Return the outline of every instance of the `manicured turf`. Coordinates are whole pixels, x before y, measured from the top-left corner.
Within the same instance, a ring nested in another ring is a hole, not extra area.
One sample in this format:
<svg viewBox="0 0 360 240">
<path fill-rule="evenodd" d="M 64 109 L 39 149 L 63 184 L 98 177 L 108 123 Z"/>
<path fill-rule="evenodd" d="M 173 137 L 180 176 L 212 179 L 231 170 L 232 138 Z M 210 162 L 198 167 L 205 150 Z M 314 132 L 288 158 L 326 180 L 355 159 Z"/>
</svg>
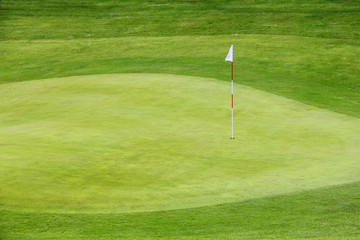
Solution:
<svg viewBox="0 0 360 240">
<path fill-rule="evenodd" d="M 228 0 L 224 1 L 130 0 L 0 0 L 0 152 L 0 239 L 271 239 L 359 239 L 360 172 L 359 161 L 360 74 L 359 69 L 360 37 L 360 1 L 326 0 Z M 231 43 L 235 46 L 235 75 L 236 89 L 236 142 L 230 141 L 230 84 L 213 79 L 229 81 L 231 66 L 223 61 Z M 146 73 L 139 75 L 100 75 L 63 78 L 59 77 L 110 73 Z M 181 75 L 150 75 L 156 73 Z"/>
<path fill-rule="evenodd" d="M 230 140 L 229 84 L 216 80 L 192 77 L 152 74 L 121 74 L 117 75 L 98 75 L 63 78 L 0 85 L 1 111 L 0 132 L 1 206 L 6 239 L 46 238 L 63 238 L 104 239 L 111 236 L 126 238 L 157 237 L 186 239 L 196 237 L 207 239 L 256 238 L 273 236 L 300 237 L 349 237 L 358 235 L 359 226 L 355 221 L 359 213 L 358 183 L 344 187 L 352 190 L 341 197 L 342 187 L 253 201 L 242 201 L 282 193 L 294 192 L 335 184 L 358 181 L 360 120 L 316 108 L 243 86 L 235 85 L 236 123 L 235 140 Z M 217 204 L 224 202 L 239 202 L 207 208 L 124 215 L 120 212 L 167 210 Z M 331 232 L 325 231 L 317 232 L 315 223 L 329 225 Z M 348 208 L 337 215 L 333 204 L 339 208 Z M 301 217 L 295 224 L 285 222 Z M 254 232 L 257 220 L 261 228 Z M 345 232 L 340 231 L 343 226 L 349 229 Z M 335 216 L 335 223 L 328 219 Z M 272 225 L 279 227 L 273 232 Z M 42 232 L 32 235 L 31 231 Z"/>
<path fill-rule="evenodd" d="M 1 6 L 4 14 L 0 15 L 2 21 L 0 38 L 9 39 L 22 39 L 87 38 L 103 38 L 125 36 L 164 36 L 242 34 L 256 33 L 278 35 L 289 35 L 349 39 L 354 39 L 360 37 L 360 30 L 358 26 L 360 18 L 360 6 L 358 0 L 345 1 L 341 0 L 308 0 L 304 1 L 290 0 L 277 0 L 273 1 L 261 0 L 226 0 L 222 1 L 212 0 L 203 1 L 193 0 L 180 1 L 176 0 L 124 0 L 120 2 L 116 0 L 45 0 L 1 0 Z"/>
<path fill-rule="evenodd" d="M 324 0 L 290 1 L 286 0 L 266 1 L 243 0 L 239 1 L 165 1 L 117 0 L 52 0 L 48 1 L 36 0 L 1 0 L 0 5 L 0 53 L 0 83 L 45 78 L 86 74 L 102 74 L 123 72 L 164 73 L 187 75 L 229 80 L 229 71 L 223 60 L 231 43 L 235 45 L 235 78 L 236 82 L 281 95 L 315 106 L 350 115 L 360 117 L 360 96 L 359 65 L 360 43 L 359 39 L 360 1 Z"/>
<path fill-rule="evenodd" d="M 32 211 L 55 212 L 115 212 L 142 211 L 203 206 L 307 189 L 359 180 L 358 167 L 360 124 L 359 119 L 319 109 L 280 97 L 242 86 L 235 86 L 235 140 L 230 140 L 229 84 L 223 81 L 181 76 L 148 74 L 127 74 L 123 75 L 97 75 L 44 80 L 0 85 L 1 118 L 0 123 L 1 165 L 2 198 L 1 203 L 7 206 Z"/>
<path fill-rule="evenodd" d="M 358 240 L 360 233 L 360 199 L 359 194 L 360 183 L 344 185 L 295 194 L 271 197 L 247 201 L 200 208 L 143 213 L 73 214 L 56 214 L 36 212 L 31 214 L 20 212 L 2 211 L 0 226 L 3 231 L 3 239 L 97 239 L 211 239 L 215 240 L 222 239 L 285 239 L 298 240 L 302 239 L 313 240 Z"/>
</svg>

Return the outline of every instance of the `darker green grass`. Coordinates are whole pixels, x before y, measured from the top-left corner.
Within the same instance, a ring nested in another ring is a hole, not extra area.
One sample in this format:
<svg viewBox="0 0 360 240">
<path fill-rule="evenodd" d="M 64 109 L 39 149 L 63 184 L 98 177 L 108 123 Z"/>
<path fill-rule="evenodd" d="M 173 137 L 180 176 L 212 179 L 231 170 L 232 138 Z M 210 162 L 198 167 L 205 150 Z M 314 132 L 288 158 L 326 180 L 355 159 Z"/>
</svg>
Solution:
<svg viewBox="0 0 360 240">
<path fill-rule="evenodd" d="M 300 101 L 308 104 L 338 112 L 360 117 L 360 82 L 359 77 L 360 27 L 360 1 L 328 0 L 287 1 L 283 0 L 269 1 L 235 0 L 221 1 L 196 1 L 132 0 L 116 1 L 112 0 L 82 1 L 1 0 L 0 8 L 0 83 L 55 77 L 89 74 L 143 72 L 179 74 L 214 78 L 225 80 L 230 79 L 228 66 L 223 60 L 231 43 L 235 43 L 235 82 L 247 85 Z M 86 46 L 104 38 L 114 40 L 110 43 L 98 43 L 98 47 Z M 206 39 L 196 36 L 212 36 L 214 39 Z M 160 36 L 173 36 L 167 39 L 156 38 Z M 143 43 L 140 36 L 149 36 L 150 40 L 144 38 Z M 53 38 L 54 42 L 41 41 Z M 184 35 L 193 37 L 183 40 Z M 136 45 L 132 40 L 137 37 Z M 31 40 L 42 40 L 36 43 Z"/>
<path fill-rule="evenodd" d="M 321 238 L 332 239 L 338 237 L 342 239 L 357 239 L 360 235 L 360 183 L 353 183 L 334 187 L 315 190 L 295 194 L 278 196 L 236 203 L 200 208 L 144 213 L 118 214 L 59 214 L 37 213 L 22 213 L 6 211 L 1 212 L 0 226 L 2 230 L 2 239 L 121 239 L 146 239 L 151 238 L 172 239 L 176 238 L 183 239 L 279 239 L 306 238 Z"/>
<path fill-rule="evenodd" d="M 359 71 L 360 1 L 326 0 L 290 1 L 281 0 L 271 1 L 209 1 L 168 1 L 158 0 L 116 1 L 112 0 L 72 1 L 51 0 L 47 1 L 3 0 L 0 4 L 0 73 L 0 83 L 85 74 L 145 72 L 179 74 L 215 78 L 225 80 L 229 79 L 229 67 L 223 60 L 230 44 L 235 43 L 235 82 L 253 87 L 334 111 L 360 117 L 360 88 Z M 98 47 L 91 46 L 100 38 L 114 39 L 111 43 L 98 43 Z M 150 36 L 150 40 L 138 38 L 135 45 L 132 39 L 140 36 Z M 37 40 L 55 39 L 59 42 L 31 42 Z M 195 36 L 213 36 L 213 39 L 202 39 Z M 167 39 L 156 38 L 156 36 L 174 36 Z M 287 35 L 286 39 L 280 39 L 278 35 Z M 246 39 L 246 43 L 241 39 L 245 36 L 253 36 Z M 193 38 L 183 39 L 184 34 Z M 16 43 L 12 40 L 23 40 Z"/>
<path fill-rule="evenodd" d="M 235 45 L 234 79 L 237 83 L 247 85 L 290 98 L 315 106 L 350 115 L 360 117 L 360 72 L 359 67 L 360 42 L 353 40 L 349 41 L 329 39 L 308 38 L 284 36 L 244 35 L 240 36 L 177 37 L 141 37 L 98 39 L 84 39 L 37 41 L 6 41 L 0 44 L 4 54 L 0 57 L 0 83 L 64 76 L 70 76 L 88 74 L 117 73 L 165 73 L 213 78 L 224 80 L 230 80 L 230 65 L 224 61 L 230 42 Z"/>
<path fill-rule="evenodd" d="M 181 74 L 229 80 L 229 65 L 224 59 L 231 43 L 235 44 L 235 82 L 274 93 L 312 105 L 360 118 L 360 74 L 359 70 L 360 36 L 360 0 L 257 0 L 229 1 L 125 0 L 0 0 L 0 84 L 44 78 L 88 74 L 145 72 Z M 284 196 L 280 196 L 203 208 L 146 213 L 120 214 L 69 214 L 25 213 L 0 210 L 0 239 L 140 239 L 144 238 L 195 239 L 287 239 L 296 238 L 348 239 L 359 239 L 360 233 L 360 187 L 359 183 L 340 186 Z"/>
<path fill-rule="evenodd" d="M 283 0 L 271 1 L 235 0 L 219 1 L 213 0 L 201 1 L 197 0 L 175 1 L 155 0 L 151 1 L 139 0 L 135 1 L 129 0 L 106 0 L 76 1 L 68 0 L 64 1 L 52 0 L 45 1 L 39 0 L 26 1 L 22 0 L 3 0 L 1 6 L 1 13 L 3 21 L 0 27 L 0 39 L 58 39 L 96 37 L 94 38 L 129 36 L 218 35 L 225 34 L 265 34 L 305 36 L 350 39 L 357 39 L 360 35 L 358 25 L 360 21 L 360 6 L 359 1 L 325 0 L 289 1 Z"/>
</svg>

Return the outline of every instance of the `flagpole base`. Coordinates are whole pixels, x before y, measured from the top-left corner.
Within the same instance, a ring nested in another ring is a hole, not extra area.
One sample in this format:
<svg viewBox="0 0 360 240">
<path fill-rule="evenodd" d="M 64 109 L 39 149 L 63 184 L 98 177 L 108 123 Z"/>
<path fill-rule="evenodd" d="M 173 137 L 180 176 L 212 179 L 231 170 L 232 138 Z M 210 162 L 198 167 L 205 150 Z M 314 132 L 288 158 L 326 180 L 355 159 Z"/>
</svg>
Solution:
<svg viewBox="0 0 360 240">
<path fill-rule="evenodd" d="M 233 137 L 229 138 L 232 139 L 236 139 Z"/>
</svg>

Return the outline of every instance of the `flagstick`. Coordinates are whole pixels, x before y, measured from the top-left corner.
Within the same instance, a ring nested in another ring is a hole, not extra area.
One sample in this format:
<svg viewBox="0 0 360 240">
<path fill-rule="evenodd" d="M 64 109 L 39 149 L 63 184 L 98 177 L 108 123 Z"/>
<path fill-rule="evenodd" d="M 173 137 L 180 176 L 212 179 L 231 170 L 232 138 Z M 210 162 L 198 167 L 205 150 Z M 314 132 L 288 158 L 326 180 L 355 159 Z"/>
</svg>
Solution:
<svg viewBox="0 0 360 240">
<path fill-rule="evenodd" d="M 231 63 L 231 90 L 232 94 L 231 98 L 232 104 L 232 135 L 231 139 L 234 139 L 234 134 L 233 121 L 234 123 L 233 118 L 233 60 Z"/>
<path fill-rule="evenodd" d="M 233 121 L 234 123 L 233 116 L 233 45 L 231 45 L 230 49 L 226 58 L 225 57 L 225 61 L 231 61 L 231 100 L 232 116 L 232 134 L 231 139 L 234 139 L 234 129 L 233 124 L 234 126 Z"/>
</svg>

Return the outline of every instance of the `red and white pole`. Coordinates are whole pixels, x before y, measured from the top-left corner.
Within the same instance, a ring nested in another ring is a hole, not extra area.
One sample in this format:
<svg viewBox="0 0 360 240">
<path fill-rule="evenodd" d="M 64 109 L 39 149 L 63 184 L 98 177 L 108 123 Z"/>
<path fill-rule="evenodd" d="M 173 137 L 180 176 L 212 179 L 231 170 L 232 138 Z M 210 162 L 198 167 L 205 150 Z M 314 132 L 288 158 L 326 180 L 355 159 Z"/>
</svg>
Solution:
<svg viewBox="0 0 360 240">
<path fill-rule="evenodd" d="M 234 139 L 234 129 L 233 125 L 234 127 L 233 112 L 233 62 L 231 62 L 231 99 L 232 115 L 232 135 L 231 139 Z"/>
<path fill-rule="evenodd" d="M 226 58 L 225 57 L 225 61 L 231 61 L 231 100 L 232 116 L 232 135 L 231 139 L 234 139 L 234 129 L 233 124 L 234 126 L 233 113 L 233 45 L 231 45 L 230 49 Z"/>
</svg>

